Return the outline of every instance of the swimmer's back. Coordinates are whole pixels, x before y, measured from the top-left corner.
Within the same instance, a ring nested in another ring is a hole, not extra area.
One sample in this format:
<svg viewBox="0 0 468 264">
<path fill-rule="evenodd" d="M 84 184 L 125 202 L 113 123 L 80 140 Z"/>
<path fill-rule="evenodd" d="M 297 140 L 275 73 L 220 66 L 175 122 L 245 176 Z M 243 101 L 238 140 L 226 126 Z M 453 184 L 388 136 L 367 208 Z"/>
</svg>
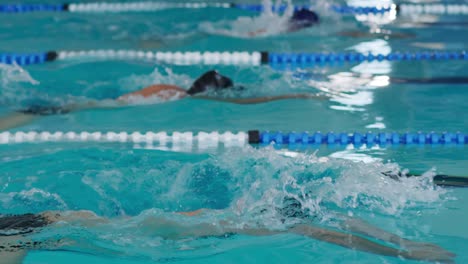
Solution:
<svg viewBox="0 0 468 264">
<path fill-rule="evenodd" d="M 153 96 L 157 96 L 163 99 L 168 99 L 173 97 L 176 96 L 184 97 L 186 95 L 186 91 L 180 87 L 173 85 L 162 84 L 158 84 L 156 85 L 152 85 L 140 90 L 120 96 L 117 100 L 125 100 L 130 98 L 131 97 L 136 97 L 140 96 L 141 97 L 148 98 Z"/>
</svg>

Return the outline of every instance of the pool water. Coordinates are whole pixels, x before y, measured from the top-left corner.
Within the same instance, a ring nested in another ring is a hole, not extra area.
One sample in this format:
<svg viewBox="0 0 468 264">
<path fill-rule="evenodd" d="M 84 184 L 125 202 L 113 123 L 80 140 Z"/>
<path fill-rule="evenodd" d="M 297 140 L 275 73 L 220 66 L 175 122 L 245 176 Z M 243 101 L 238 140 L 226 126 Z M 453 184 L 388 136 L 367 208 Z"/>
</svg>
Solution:
<svg viewBox="0 0 468 264">
<path fill-rule="evenodd" d="M 117 264 L 167 262 L 190 263 L 405 263 L 410 261 L 356 251 L 294 234 L 279 234 L 271 236 L 213 236 L 167 240 L 146 224 L 155 218 L 165 218 L 188 225 L 229 221 L 231 226 L 266 226 L 272 230 L 284 230 L 294 219 L 284 222 L 269 209 L 279 206 L 283 198 L 308 193 L 301 203 L 317 225 L 336 230 L 336 215 L 355 217 L 408 239 L 433 243 L 457 254 L 456 263 L 467 263 L 468 228 L 463 220 L 468 218 L 467 190 L 435 187 L 430 180 L 432 174 L 468 176 L 467 147 L 460 146 L 332 147 L 288 149 L 279 146 L 185 150 L 127 143 L 54 143 L 0 145 L 0 209 L 2 214 L 36 213 L 48 210 L 90 210 L 111 220 L 108 224 L 92 226 L 62 224 L 33 235 L 36 240 L 63 238 L 77 240 L 78 244 L 57 248 L 29 251 L 23 263 L 110 263 Z M 327 96 L 326 100 L 286 100 L 260 104 L 240 105 L 204 100 L 186 99 L 168 102 L 140 101 L 128 106 L 110 109 L 89 109 L 66 114 L 40 117 L 11 131 L 246 131 L 252 129 L 275 131 L 398 132 L 437 131 L 468 132 L 467 104 L 468 84 L 424 84 L 391 82 L 397 78 L 467 77 L 468 65 L 462 61 L 386 62 L 334 65 L 304 69 L 274 69 L 268 66 L 186 66 L 133 61 L 61 61 L 22 67 L 0 64 L 0 117 L 33 103 L 65 104 L 111 99 L 154 83 L 170 83 L 186 88 L 202 73 L 214 68 L 246 88 L 242 96 L 251 97 L 297 93 L 309 93 Z M 412 16 L 381 19 L 379 26 L 373 18 L 338 15 L 327 10 L 324 3 L 316 3 L 323 19 L 320 26 L 289 34 L 278 32 L 281 17 L 233 9 L 170 10 L 150 13 L 97 14 L 37 13 L 0 15 L 0 52 L 40 52 L 50 50 L 134 49 L 158 51 L 199 51 L 358 52 L 429 51 L 462 50 L 467 48 L 466 28 L 454 22 L 466 22 L 466 16 Z M 407 170 L 424 176 L 394 181 L 382 176 L 379 172 Z M 370 34 L 357 38 L 340 34 L 349 31 L 369 32 L 369 27 L 389 30 L 391 34 Z M 172 212 L 196 210 L 200 208 L 217 209 L 197 217 L 185 217 Z M 254 38 L 248 37 L 248 32 L 269 25 L 265 34 Z"/>
</svg>

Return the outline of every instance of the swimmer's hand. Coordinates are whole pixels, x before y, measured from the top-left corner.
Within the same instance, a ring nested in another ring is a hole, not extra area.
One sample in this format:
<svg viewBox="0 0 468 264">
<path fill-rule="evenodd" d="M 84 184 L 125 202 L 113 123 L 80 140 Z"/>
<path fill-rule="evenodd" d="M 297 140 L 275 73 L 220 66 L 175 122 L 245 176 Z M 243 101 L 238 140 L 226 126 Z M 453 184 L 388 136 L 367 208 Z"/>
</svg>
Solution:
<svg viewBox="0 0 468 264">
<path fill-rule="evenodd" d="M 400 255 L 406 259 L 421 260 L 433 262 L 440 263 L 455 263 L 454 260 L 455 254 L 444 250 L 442 251 L 435 251 L 429 248 L 425 249 L 421 249 L 404 252 Z"/>
<path fill-rule="evenodd" d="M 429 243 L 406 240 L 400 244 L 409 252 L 413 252 L 413 254 L 423 254 L 423 252 L 430 253 L 434 255 L 442 256 L 446 256 L 452 258 L 456 256 L 454 253 L 448 251 L 437 245 Z"/>
</svg>

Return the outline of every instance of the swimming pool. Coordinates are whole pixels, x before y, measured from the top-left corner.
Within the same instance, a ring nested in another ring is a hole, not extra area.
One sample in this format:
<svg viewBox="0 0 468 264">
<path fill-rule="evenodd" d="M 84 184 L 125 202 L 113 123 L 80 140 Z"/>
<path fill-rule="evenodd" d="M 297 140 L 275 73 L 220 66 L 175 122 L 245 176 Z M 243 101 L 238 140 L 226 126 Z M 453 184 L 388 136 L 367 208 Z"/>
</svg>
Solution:
<svg viewBox="0 0 468 264">
<path fill-rule="evenodd" d="M 468 259 L 464 244 L 468 242 L 468 230 L 463 221 L 468 215 L 466 189 L 435 188 L 429 180 L 431 173 L 466 176 L 468 151 L 465 146 L 423 145 L 358 148 L 340 146 L 296 148 L 265 147 L 199 148 L 195 150 L 147 144 L 87 142 L 0 144 L 1 183 L 0 206 L 2 214 L 36 213 L 48 210 L 89 210 L 113 220 L 103 226 L 61 225 L 33 235 L 36 240 L 73 239 L 80 243 L 50 250 L 31 250 L 23 263 L 142 263 L 167 262 L 190 263 L 377 263 L 403 263 L 407 260 L 360 252 L 294 234 L 278 234 L 271 236 L 208 236 L 198 239 L 168 240 L 144 224 L 154 218 L 167 218 L 183 224 L 217 223 L 231 219 L 231 226 L 264 224 L 272 230 L 282 229 L 289 224 L 267 209 L 278 207 L 283 198 L 308 193 L 301 203 L 322 227 L 336 228 L 335 217 L 340 214 L 358 218 L 408 239 L 433 243 L 457 254 L 456 263 L 465 263 Z M 250 97 L 299 93 L 309 93 L 329 96 L 326 100 L 285 100 L 261 104 L 241 105 L 205 100 L 186 99 L 161 103 L 139 101 L 133 105 L 109 109 L 92 109 L 41 117 L 10 131 L 169 131 L 244 131 L 255 129 L 264 131 L 411 132 L 467 132 L 467 84 L 434 84 L 402 83 L 397 80 L 444 77 L 466 77 L 468 66 L 463 60 L 450 61 L 438 60 L 421 62 L 393 61 L 332 65 L 293 70 L 276 69 L 268 66 L 190 65 L 163 64 L 139 60 L 66 60 L 22 67 L 0 64 L 0 116 L 34 103 L 51 102 L 57 105 L 113 98 L 154 83 L 170 83 L 186 88 L 203 72 L 214 68 L 246 88 L 242 96 Z M 0 52 L 24 53 L 57 50 L 128 49 L 137 50 L 172 51 L 371 52 L 375 53 L 466 50 L 466 16 L 397 16 L 394 21 L 381 27 L 394 33 L 356 37 L 339 33 L 368 30 L 364 16 L 343 16 L 330 11 L 322 4 L 318 5 L 323 18 L 320 26 L 289 34 L 281 34 L 275 30 L 279 19 L 239 9 L 172 9 L 161 12 L 105 14 L 61 13 L 0 14 Z M 393 181 L 383 176 L 380 172 L 406 170 L 426 176 Z M 174 215 L 173 211 L 191 211 L 199 208 L 219 209 L 193 218 Z M 265 36 L 250 38 L 245 33 L 270 24 Z"/>
</svg>

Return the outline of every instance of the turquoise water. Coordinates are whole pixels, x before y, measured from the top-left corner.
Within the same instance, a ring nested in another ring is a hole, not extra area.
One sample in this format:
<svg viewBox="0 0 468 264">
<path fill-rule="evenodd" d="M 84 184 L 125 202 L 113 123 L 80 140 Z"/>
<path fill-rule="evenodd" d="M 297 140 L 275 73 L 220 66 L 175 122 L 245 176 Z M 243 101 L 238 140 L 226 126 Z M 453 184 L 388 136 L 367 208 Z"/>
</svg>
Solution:
<svg viewBox="0 0 468 264">
<path fill-rule="evenodd" d="M 231 225 L 244 224 L 255 226 L 262 222 L 273 231 L 287 227 L 276 214 L 257 214 L 260 209 L 277 207 L 285 196 L 312 193 L 301 205 L 317 216 L 314 220 L 319 226 L 335 228 L 334 219 L 338 213 L 361 218 L 388 231 L 409 239 L 434 243 L 457 254 L 456 263 L 468 262 L 465 245 L 468 241 L 468 229 L 464 223 L 468 213 L 466 190 L 435 187 L 428 181 L 432 173 L 467 176 L 467 147 L 422 146 L 361 149 L 329 147 L 290 150 L 274 148 L 214 149 L 184 152 L 130 144 L 67 143 L 0 145 L 0 209 L 2 213 L 40 212 L 46 210 L 89 210 L 111 219 L 110 224 L 94 227 L 63 225 L 34 235 L 36 239 L 71 238 L 80 241 L 79 245 L 63 247 L 60 251 L 37 250 L 29 252 L 23 263 L 151 263 L 156 262 L 207 263 L 402 263 L 407 261 L 353 250 L 291 234 L 257 237 L 242 235 L 225 238 L 213 237 L 166 240 L 143 224 L 155 217 L 163 217 L 189 225 L 235 219 Z M 293 131 L 437 131 L 467 131 L 468 84 L 448 84 L 428 85 L 387 83 L 388 78 L 428 78 L 467 75 L 468 65 L 460 61 L 434 62 L 386 62 L 322 67 L 292 71 L 278 71 L 269 67 L 221 66 L 215 68 L 247 88 L 245 96 L 250 97 L 305 92 L 330 96 L 329 100 L 287 100 L 255 105 L 239 105 L 191 99 L 161 103 L 143 102 L 115 109 L 90 109 L 62 115 L 41 117 L 13 130 L 84 131 L 245 131 L 251 129 Z M 284 35 L 274 30 L 278 17 L 266 17 L 246 11 L 207 9 L 203 10 L 170 10 L 156 13 L 114 14 L 32 14 L 0 16 L 0 52 L 31 52 L 52 50 L 133 49 L 177 51 L 229 50 L 295 52 L 344 51 L 375 52 L 466 49 L 466 30 L 463 26 L 445 25 L 441 22 L 466 21 L 466 17 L 441 17 L 429 18 L 442 23 L 430 26 L 411 19 L 430 19 L 401 17 L 380 27 L 394 33 L 389 35 L 371 35 L 359 38 L 340 36 L 343 31 L 368 31 L 367 22 L 357 22 L 355 17 L 342 17 L 322 9 L 323 23 L 318 27 Z M 130 61 L 67 61 L 24 67 L 0 65 L 0 115 L 7 115 L 18 108 L 39 100 L 62 104 L 114 98 L 154 83 L 170 83 L 186 88 L 202 73 L 213 68 L 209 66 L 179 66 Z M 382 177 L 379 172 L 406 170 L 427 175 L 395 182 Z M 199 208 L 219 209 L 198 218 L 184 218 L 171 212 L 194 210 Z M 272 25 L 267 37 L 247 38 L 244 33 L 267 24 Z M 397 34 L 407 34 L 408 38 L 397 38 Z M 298 72 L 309 77 L 298 78 Z"/>
</svg>

